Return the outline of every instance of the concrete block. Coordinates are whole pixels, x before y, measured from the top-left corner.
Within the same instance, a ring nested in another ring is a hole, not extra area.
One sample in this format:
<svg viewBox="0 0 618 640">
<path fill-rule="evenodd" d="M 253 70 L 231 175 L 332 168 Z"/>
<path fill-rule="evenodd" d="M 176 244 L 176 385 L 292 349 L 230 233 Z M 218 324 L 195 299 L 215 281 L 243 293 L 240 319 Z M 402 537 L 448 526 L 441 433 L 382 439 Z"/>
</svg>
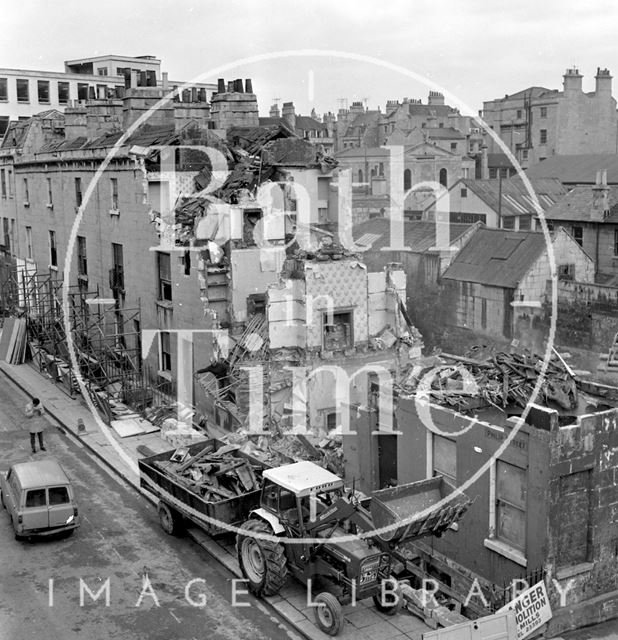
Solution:
<svg viewBox="0 0 618 640">
<path fill-rule="evenodd" d="M 274 349 L 285 347 L 304 347 L 306 342 L 306 326 L 290 326 L 283 322 L 274 322 L 269 325 L 269 335 L 270 347 Z"/>
<path fill-rule="evenodd" d="M 404 289 L 405 291 L 406 285 L 406 273 L 402 270 L 391 271 L 390 277 L 392 285 L 397 289 Z"/>
</svg>

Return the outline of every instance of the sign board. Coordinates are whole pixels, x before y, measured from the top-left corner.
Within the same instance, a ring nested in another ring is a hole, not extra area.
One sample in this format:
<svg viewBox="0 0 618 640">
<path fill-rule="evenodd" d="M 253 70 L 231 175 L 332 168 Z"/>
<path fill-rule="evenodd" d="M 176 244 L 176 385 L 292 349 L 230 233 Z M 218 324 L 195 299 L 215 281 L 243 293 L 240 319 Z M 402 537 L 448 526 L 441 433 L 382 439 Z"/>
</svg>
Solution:
<svg viewBox="0 0 618 640">
<path fill-rule="evenodd" d="M 517 640 L 522 640 L 529 636 L 552 618 L 552 613 L 544 581 L 541 581 L 523 592 L 517 597 L 499 610 L 501 612 L 510 610 L 514 612 L 517 628 Z"/>
<path fill-rule="evenodd" d="M 515 614 L 511 611 L 502 611 L 489 616 L 484 617 L 471 621 L 424 633 L 422 637 L 425 640 L 517 640 L 517 628 L 515 620 Z"/>
</svg>

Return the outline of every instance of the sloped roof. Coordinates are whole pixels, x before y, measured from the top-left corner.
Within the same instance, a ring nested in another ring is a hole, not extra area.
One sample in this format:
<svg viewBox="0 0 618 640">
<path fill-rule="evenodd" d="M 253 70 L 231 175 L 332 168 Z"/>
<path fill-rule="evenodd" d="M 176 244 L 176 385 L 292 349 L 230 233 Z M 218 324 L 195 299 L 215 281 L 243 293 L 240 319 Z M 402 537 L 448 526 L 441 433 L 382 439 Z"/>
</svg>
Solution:
<svg viewBox="0 0 618 640">
<path fill-rule="evenodd" d="M 387 158 L 390 154 L 389 150 L 381 147 L 363 147 L 362 146 L 342 150 L 335 153 L 335 158 L 358 157 L 363 157 L 365 156 L 374 158 L 377 157 L 383 157 Z"/>
<path fill-rule="evenodd" d="M 530 177 L 538 178 L 551 177 L 558 178 L 563 184 L 595 184 L 597 171 L 607 170 L 607 180 L 609 184 L 618 184 L 618 154 L 579 154 L 577 155 L 558 155 L 550 157 L 543 161 L 529 167 L 525 173 Z"/>
<path fill-rule="evenodd" d="M 478 283 L 485 285 L 506 288 L 516 288 L 529 269 L 546 248 L 545 237 L 541 232 L 517 232 L 499 229 L 478 228 L 465 245 L 454 258 L 442 277 L 447 280 Z"/>
<path fill-rule="evenodd" d="M 485 101 L 488 102 L 497 102 L 505 100 L 518 99 L 522 99 L 525 97 L 536 98 L 548 93 L 557 93 L 557 90 L 554 90 L 543 87 L 537 86 L 532 86 L 509 95 L 507 94 L 502 98 L 498 98 L 491 101 Z"/>
<path fill-rule="evenodd" d="M 456 109 L 448 105 L 426 105 L 415 103 L 408 103 L 408 113 L 412 116 L 417 116 L 426 117 L 430 115 L 434 115 L 438 117 L 443 117 L 447 116 L 451 113 L 455 113 Z"/>
<path fill-rule="evenodd" d="M 384 247 L 390 246 L 390 218 L 373 218 L 353 226 L 353 236 L 359 245 L 370 247 L 373 252 Z M 415 220 L 405 220 L 404 225 L 404 245 L 409 248 L 415 253 L 426 253 L 436 245 L 436 225 L 435 221 Z M 451 244 L 464 234 L 472 225 L 457 223 L 449 223 L 449 237 Z"/>
<path fill-rule="evenodd" d="M 477 180 L 469 179 L 462 180 L 452 188 L 460 187 L 462 183 L 473 192 L 495 211 L 500 210 L 502 216 L 509 216 L 530 214 L 535 215 L 537 211 L 533 201 L 523 181 L 517 175 L 508 179 L 481 179 Z M 567 188 L 563 186 L 559 180 L 551 178 L 529 180 L 537 198 L 543 211 L 547 211 L 567 194 Z M 501 192 L 501 205 L 499 205 Z"/>
<path fill-rule="evenodd" d="M 511 169 L 515 167 L 509 158 L 505 153 L 487 153 L 488 163 L 488 167 L 493 168 L 504 168 Z"/>
<path fill-rule="evenodd" d="M 465 135 L 460 131 L 452 127 L 435 127 L 431 128 L 425 128 L 423 131 L 427 134 L 429 138 L 442 139 L 465 139 Z"/>
<path fill-rule="evenodd" d="M 296 124 L 296 129 L 309 130 L 326 130 L 327 128 L 325 124 L 315 119 L 308 116 L 297 115 L 295 120 Z"/>
<path fill-rule="evenodd" d="M 545 217 L 549 220 L 588 221 L 592 219 L 591 214 L 593 203 L 593 188 L 587 185 L 574 187 L 558 202 L 546 212 Z M 618 223 L 618 187 L 609 187 L 608 197 L 610 213 L 602 222 Z"/>
</svg>

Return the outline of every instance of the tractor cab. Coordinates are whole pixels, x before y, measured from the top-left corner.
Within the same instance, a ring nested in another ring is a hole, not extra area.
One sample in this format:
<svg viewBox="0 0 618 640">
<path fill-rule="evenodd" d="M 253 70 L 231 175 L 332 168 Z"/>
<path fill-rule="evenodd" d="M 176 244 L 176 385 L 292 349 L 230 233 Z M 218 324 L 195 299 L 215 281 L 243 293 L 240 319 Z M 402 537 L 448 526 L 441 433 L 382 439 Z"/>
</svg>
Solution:
<svg viewBox="0 0 618 640">
<path fill-rule="evenodd" d="M 268 469 L 263 472 L 263 483 L 261 499 L 261 508 L 277 518 L 282 525 L 287 525 L 296 530 L 303 531 L 329 508 L 337 498 L 343 494 L 343 480 L 336 475 L 312 462 L 303 461 L 272 469 Z"/>
</svg>

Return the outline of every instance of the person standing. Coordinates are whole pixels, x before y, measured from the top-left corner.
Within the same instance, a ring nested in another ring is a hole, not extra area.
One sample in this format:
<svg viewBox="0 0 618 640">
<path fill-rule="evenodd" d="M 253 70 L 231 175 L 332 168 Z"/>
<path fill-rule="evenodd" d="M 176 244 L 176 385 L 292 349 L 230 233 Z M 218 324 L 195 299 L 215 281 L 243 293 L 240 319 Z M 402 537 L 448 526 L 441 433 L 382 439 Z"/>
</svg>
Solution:
<svg viewBox="0 0 618 640">
<path fill-rule="evenodd" d="M 29 428 L 32 453 L 36 453 L 36 439 L 38 435 L 39 446 L 41 451 L 46 451 L 43 441 L 43 433 L 44 425 L 43 416 L 44 410 L 43 406 L 38 398 L 33 398 L 32 402 L 26 405 L 26 415 L 30 420 Z"/>
</svg>

